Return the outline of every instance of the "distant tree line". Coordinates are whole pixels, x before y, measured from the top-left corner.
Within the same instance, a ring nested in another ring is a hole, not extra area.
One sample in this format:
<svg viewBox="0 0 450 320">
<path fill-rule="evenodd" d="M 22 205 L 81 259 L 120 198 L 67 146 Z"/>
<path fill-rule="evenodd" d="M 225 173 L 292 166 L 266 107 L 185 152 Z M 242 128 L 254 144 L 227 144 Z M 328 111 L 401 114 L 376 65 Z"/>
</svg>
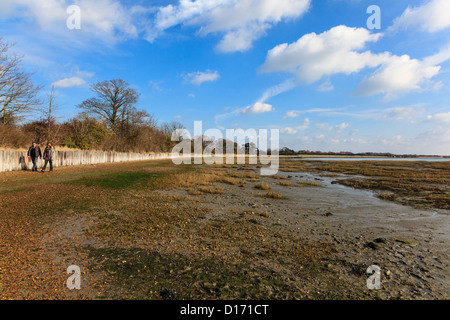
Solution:
<svg viewBox="0 0 450 320">
<path fill-rule="evenodd" d="M 139 100 L 140 94 L 125 81 L 121 79 L 116 79 L 98 82 L 89 86 L 94 96 L 82 102 L 77 106 L 80 110 L 79 114 L 72 118 L 64 121 L 59 121 L 55 115 L 58 107 L 54 86 L 45 94 L 45 98 L 40 98 L 43 88 L 34 84 L 31 79 L 33 74 L 25 71 L 22 66 L 23 57 L 11 51 L 15 44 L 4 41 L 0 37 L 0 147 L 24 148 L 30 145 L 33 140 L 39 143 L 51 142 L 56 145 L 85 150 L 104 150 L 126 152 L 168 152 L 174 144 L 171 140 L 172 131 L 184 128 L 182 124 L 175 121 L 159 125 L 155 117 L 144 110 L 139 110 L 136 106 Z M 23 121 L 32 117 L 36 119 L 27 122 Z"/>
<path fill-rule="evenodd" d="M 355 153 L 347 151 L 333 152 L 313 151 L 307 150 L 303 150 L 295 151 L 289 148 L 285 147 L 279 151 L 280 156 L 281 155 L 293 156 L 310 155 L 336 156 L 349 156 L 372 157 L 379 157 L 406 158 L 429 157 L 441 157 L 436 155 L 428 155 L 406 154 L 397 154 L 377 152 L 367 152 Z M 443 157 L 446 158 L 448 157 Z"/>
</svg>

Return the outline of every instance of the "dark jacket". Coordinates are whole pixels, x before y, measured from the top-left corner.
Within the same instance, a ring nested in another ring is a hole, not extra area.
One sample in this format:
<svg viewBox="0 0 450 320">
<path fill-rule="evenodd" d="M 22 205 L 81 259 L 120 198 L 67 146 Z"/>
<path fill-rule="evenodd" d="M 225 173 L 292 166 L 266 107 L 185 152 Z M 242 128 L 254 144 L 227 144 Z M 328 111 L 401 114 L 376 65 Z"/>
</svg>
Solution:
<svg viewBox="0 0 450 320">
<path fill-rule="evenodd" d="M 35 147 L 31 146 L 28 151 L 27 156 L 30 157 L 35 158 L 33 157 L 38 157 L 42 158 L 42 155 L 40 147 L 38 146 Z"/>
</svg>

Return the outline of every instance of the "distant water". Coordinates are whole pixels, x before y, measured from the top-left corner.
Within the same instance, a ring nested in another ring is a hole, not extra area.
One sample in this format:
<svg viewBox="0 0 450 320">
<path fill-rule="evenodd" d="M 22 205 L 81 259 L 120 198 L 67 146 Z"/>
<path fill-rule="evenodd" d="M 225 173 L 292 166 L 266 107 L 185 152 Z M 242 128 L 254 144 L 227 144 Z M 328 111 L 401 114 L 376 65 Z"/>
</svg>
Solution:
<svg viewBox="0 0 450 320">
<path fill-rule="evenodd" d="M 450 158 L 381 158 L 383 157 L 377 158 L 373 158 L 367 157 L 369 158 L 347 157 L 323 157 L 313 158 L 307 157 L 303 158 L 299 157 L 300 158 L 293 158 L 296 160 L 307 160 L 330 161 L 416 161 L 437 162 L 450 161 Z"/>
</svg>

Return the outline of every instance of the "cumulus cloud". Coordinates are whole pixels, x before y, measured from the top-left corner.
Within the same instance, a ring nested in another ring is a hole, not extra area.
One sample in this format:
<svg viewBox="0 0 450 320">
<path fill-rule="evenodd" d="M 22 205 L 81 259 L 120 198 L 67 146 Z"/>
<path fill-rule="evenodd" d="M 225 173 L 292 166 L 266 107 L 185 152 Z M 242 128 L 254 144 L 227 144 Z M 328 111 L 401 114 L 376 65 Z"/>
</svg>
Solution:
<svg viewBox="0 0 450 320">
<path fill-rule="evenodd" d="M 191 84 L 200 85 L 205 82 L 213 82 L 219 79 L 220 75 L 219 75 L 218 71 L 212 71 L 208 70 L 205 72 L 201 72 L 199 71 L 190 73 L 184 76 L 184 79 Z"/>
<path fill-rule="evenodd" d="M 149 35 L 148 40 L 152 41 L 167 29 L 180 24 L 190 26 L 199 27 L 199 34 L 206 35 L 213 33 L 220 33 L 225 34 L 217 47 L 221 51 L 226 52 L 245 51 L 251 48 L 253 41 L 264 35 L 266 31 L 276 24 L 284 20 L 300 17 L 309 9 L 311 0 L 239 0 L 180 0 L 178 5 L 168 5 L 159 9 L 156 15 L 153 33 Z"/>
<path fill-rule="evenodd" d="M 298 80 L 308 83 L 316 82 L 326 75 L 331 75 L 339 73 L 350 74 L 358 72 L 367 67 L 375 67 L 387 59 L 387 54 L 376 55 L 371 53 L 370 51 L 360 52 L 368 42 L 376 42 L 383 35 L 379 34 L 373 34 L 368 30 L 364 28 L 353 28 L 341 25 L 333 28 L 320 34 L 312 33 L 303 36 L 295 42 L 291 44 L 284 43 L 275 47 L 268 52 L 265 63 L 260 69 L 261 72 L 289 72 L 295 75 Z"/>
<path fill-rule="evenodd" d="M 346 123 L 342 123 L 338 125 L 336 125 L 335 130 L 336 128 L 336 132 L 340 133 L 345 130 L 349 127 L 350 127 L 350 124 Z"/>
<path fill-rule="evenodd" d="M 355 91 L 356 94 L 362 96 L 372 96 L 378 94 L 385 94 L 386 101 L 395 98 L 398 94 L 405 93 L 414 90 L 419 90 L 429 83 L 430 79 L 437 75 L 442 67 L 436 66 L 430 66 L 416 59 L 412 59 L 406 55 L 401 56 L 392 56 L 385 62 L 373 73 L 369 76 L 364 78 Z"/>
<path fill-rule="evenodd" d="M 310 84 L 320 80 L 325 76 L 330 76 L 336 74 L 348 74 L 359 73 L 365 68 L 377 68 L 373 73 L 365 77 L 355 90 L 355 94 L 361 96 L 372 96 L 378 94 L 384 94 L 386 100 L 393 99 L 399 95 L 415 90 L 424 90 L 439 87 L 439 83 L 435 83 L 431 79 L 439 73 L 440 69 L 438 64 L 450 59 L 450 46 L 433 55 L 422 60 L 414 59 L 407 55 L 399 56 L 386 52 L 375 54 L 367 50 L 363 51 L 367 43 L 379 41 L 382 34 L 372 34 L 369 30 L 362 28 L 352 28 L 342 25 L 333 28 L 320 34 L 312 33 L 303 36 L 295 42 L 290 44 L 281 44 L 268 51 L 265 63 L 260 69 L 261 72 L 287 72 L 293 74 L 297 80 L 297 84 L 302 83 Z M 330 82 L 326 81 L 319 87 L 319 91 L 333 90 Z"/>
<path fill-rule="evenodd" d="M 421 84 L 430 79 L 439 73 L 440 67 L 438 66 L 429 66 L 416 59 L 411 59 L 408 55 L 402 56 L 393 56 L 371 75 L 362 81 L 356 90 L 357 93 L 364 96 L 370 96 L 379 93 L 387 94 L 387 97 L 393 96 L 393 92 L 406 92 L 412 90 L 416 90 L 421 88 Z"/>
<path fill-rule="evenodd" d="M 66 21 L 69 16 L 66 10 L 69 6 L 74 4 L 80 7 L 81 13 L 81 29 L 79 33 L 83 34 L 84 38 L 89 37 L 94 37 L 101 40 L 114 41 L 126 38 L 137 38 L 141 32 L 145 32 L 146 28 L 150 21 L 145 14 L 153 10 L 138 6 L 126 6 L 117 0 L 99 0 L 95 1 L 85 0 L 79 0 L 75 2 L 66 0 L 2 0 L 0 4 L 0 16 L 7 18 L 13 18 L 17 17 L 22 18 L 29 19 L 36 22 L 39 27 L 45 30 L 51 30 L 53 34 L 60 33 L 69 30 L 65 28 Z M 76 37 L 72 37 L 75 41 Z"/>
<path fill-rule="evenodd" d="M 270 112 L 276 111 L 275 110 L 272 105 L 264 103 L 258 102 L 254 104 L 246 107 L 247 108 L 242 109 L 240 113 L 244 115 L 260 114 Z"/>
<path fill-rule="evenodd" d="M 303 131 L 307 129 L 310 125 L 311 121 L 309 118 L 306 118 L 300 125 L 289 127 L 284 127 L 280 129 L 280 131 L 282 134 L 291 135 L 295 135 L 301 131 Z"/>
<path fill-rule="evenodd" d="M 446 0 L 432 0 L 421 6 L 412 8 L 408 7 L 401 16 L 395 19 L 391 30 L 397 30 L 408 29 L 412 27 L 417 27 L 420 29 L 431 33 L 446 29 L 450 27 L 450 1 Z"/>
<path fill-rule="evenodd" d="M 287 112 L 284 116 L 283 114 L 282 119 L 292 118 L 296 118 L 299 117 L 300 113 L 297 111 L 291 111 Z"/>
<path fill-rule="evenodd" d="M 72 78 L 67 78 L 60 80 L 57 81 L 52 84 L 55 88 L 68 88 L 85 85 L 86 83 L 87 82 L 83 79 L 79 77 L 70 77 Z"/>
</svg>

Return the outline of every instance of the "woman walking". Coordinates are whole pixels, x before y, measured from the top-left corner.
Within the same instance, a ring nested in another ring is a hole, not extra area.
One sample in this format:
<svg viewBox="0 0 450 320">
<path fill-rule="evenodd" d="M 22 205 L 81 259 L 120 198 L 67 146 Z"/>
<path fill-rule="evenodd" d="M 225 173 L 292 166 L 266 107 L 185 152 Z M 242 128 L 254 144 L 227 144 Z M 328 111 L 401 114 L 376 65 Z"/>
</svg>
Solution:
<svg viewBox="0 0 450 320">
<path fill-rule="evenodd" d="M 48 171 L 52 172 L 53 170 L 53 165 L 52 163 L 54 155 L 54 150 L 52 147 L 51 143 L 47 143 L 47 147 L 45 149 L 43 153 L 43 158 L 45 161 L 44 167 L 43 167 L 41 172 L 45 172 L 45 170 L 47 166 L 48 162 L 50 165 L 50 170 Z"/>
</svg>

